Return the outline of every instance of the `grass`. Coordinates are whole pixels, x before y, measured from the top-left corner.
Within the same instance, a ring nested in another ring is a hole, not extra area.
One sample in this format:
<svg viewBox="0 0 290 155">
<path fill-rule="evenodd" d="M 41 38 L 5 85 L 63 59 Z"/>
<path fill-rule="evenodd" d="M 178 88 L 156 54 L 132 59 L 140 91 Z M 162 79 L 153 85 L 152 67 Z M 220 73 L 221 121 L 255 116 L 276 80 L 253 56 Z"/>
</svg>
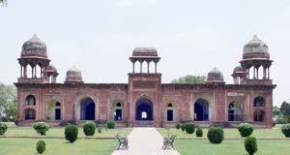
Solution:
<svg viewBox="0 0 290 155">
<path fill-rule="evenodd" d="M 116 147 L 116 143 L 117 144 L 115 140 L 106 140 L 84 139 L 80 139 L 76 141 L 76 142 L 72 144 L 65 141 L 66 140 L 51 139 L 47 139 L 43 141 L 45 141 L 47 146 L 47 149 L 44 155 L 110 155 Z M 28 139 L 6 138 L 0 139 L 0 144 L 1 148 L 0 151 L 0 155 L 31 155 L 36 154 L 35 146 L 38 139 Z"/>
<path fill-rule="evenodd" d="M 190 135 L 185 133 L 180 130 L 174 129 L 170 129 L 169 132 L 170 135 L 177 135 L 176 145 L 177 149 L 181 155 L 241 155 L 248 155 L 244 148 L 244 143 L 242 138 L 241 138 L 237 129 L 224 129 L 224 134 L 225 140 L 220 144 L 211 144 L 206 138 L 208 129 L 203 129 L 203 138 L 197 138 L 194 133 Z M 282 133 L 280 128 L 275 128 L 271 129 L 255 129 L 252 136 L 257 137 L 258 147 L 258 151 L 256 155 L 290 155 L 290 139 L 285 138 Z M 164 136 L 168 136 L 168 130 L 163 128 L 157 130 Z"/>
<path fill-rule="evenodd" d="M 280 128 L 275 128 L 271 129 L 259 129 L 254 130 L 254 131 L 252 135 L 259 139 L 260 138 L 273 138 L 275 139 L 280 138 L 284 138 L 284 136 L 282 133 Z M 171 134 L 169 135 L 177 135 L 177 138 L 194 138 L 196 137 L 195 134 L 190 135 L 185 132 L 183 132 L 174 128 L 175 129 L 170 129 L 169 133 Z M 234 138 L 241 138 L 241 137 L 237 129 L 224 129 L 224 134 L 225 138 L 233 139 Z M 161 128 L 157 130 L 162 134 L 160 135 L 166 136 L 168 135 L 168 131 L 165 129 Z M 207 135 L 207 133 L 208 129 L 203 129 L 203 135 Z"/>
<path fill-rule="evenodd" d="M 47 146 L 47 151 L 43 154 L 48 155 L 59 155 L 57 154 L 66 155 L 110 155 L 117 146 L 117 141 L 114 139 L 117 133 L 122 136 L 127 136 L 132 129 L 128 128 L 112 129 L 102 129 L 102 133 L 98 133 L 97 130 L 93 138 L 112 138 L 110 139 L 83 139 L 83 137 L 87 137 L 83 133 L 82 128 L 79 128 L 79 138 L 76 142 L 72 144 L 65 141 L 64 136 L 64 128 L 50 128 L 46 136 L 41 136 L 37 134 L 35 130 L 31 127 L 17 127 L 15 128 L 9 128 L 4 137 L 0 137 L 0 155 L 31 155 L 36 154 L 35 145 L 38 140 L 42 139 L 46 142 Z M 10 138 L 4 138 L 8 136 Z M 27 138 L 20 138 L 25 137 Z"/>
<path fill-rule="evenodd" d="M 176 141 L 176 145 L 177 149 L 181 155 L 247 155 L 247 153 L 244 148 L 243 140 L 226 140 L 221 143 L 223 144 L 211 144 L 206 140 L 191 139 L 189 140 L 178 140 Z M 267 140 L 258 140 L 258 151 L 256 155 L 289 155 L 290 153 L 290 141 L 288 140 L 281 140 L 277 141 Z"/>
<path fill-rule="evenodd" d="M 33 137 L 41 137 L 40 135 L 36 133 L 36 132 L 33 128 L 29 127 L 19 127 L 15 128 L 9 128 L 5 135 L 5 136 L 9 137 L 13 136 L 14 137 L 20 137 L 24 136 Z M 128 128 L 121 128 L 119 129 L 102 129 L 102 133 L 98 133 L 96 128 L 96 132 L 94 136 L 92 137 L 101 138 L 105 138 L 103 137 L 109 138 L 113 138 L 118 134 L 122 136 L 125 136 L 129 134 L 132 129 Z M 64 128 L 50 128 L 45 137 L 64 137 Z M 79 137 L 85 137 L 84 133 L 82 128 L 79 128 Z"/>
</svg>

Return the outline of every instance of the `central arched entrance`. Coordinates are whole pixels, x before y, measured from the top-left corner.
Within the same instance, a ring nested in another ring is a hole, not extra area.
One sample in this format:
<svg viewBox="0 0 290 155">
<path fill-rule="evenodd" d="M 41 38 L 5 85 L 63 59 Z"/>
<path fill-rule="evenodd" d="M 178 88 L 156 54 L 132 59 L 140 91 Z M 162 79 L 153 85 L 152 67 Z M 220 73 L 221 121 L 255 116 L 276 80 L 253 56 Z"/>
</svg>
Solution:
<svg viewBox="0 0 290 155">
<path fill-rule="evenodd" d="M 143 98 L 139 99 L 136 103 L 136 120 L 141 121 L 152 121 L 153 119 L 153 105 L 151 101 L 149 99 L 145 98 Z"/>
<path fill-rule="evenodd" d="M 80 120 L 95 120 L 95 105 L 94 101 L 91 98 L 87 97 L 89 98 L 85 98 L 81 100 L 80 105 Z"/>
<path fill-rule="evenodd" d="M 194 107 L 194 120 L 197 121 L 208 121 L 209 119 L 209 104 L 207 100 L 203 99 L 199 99 L 195 102 Z"/>
</svg>

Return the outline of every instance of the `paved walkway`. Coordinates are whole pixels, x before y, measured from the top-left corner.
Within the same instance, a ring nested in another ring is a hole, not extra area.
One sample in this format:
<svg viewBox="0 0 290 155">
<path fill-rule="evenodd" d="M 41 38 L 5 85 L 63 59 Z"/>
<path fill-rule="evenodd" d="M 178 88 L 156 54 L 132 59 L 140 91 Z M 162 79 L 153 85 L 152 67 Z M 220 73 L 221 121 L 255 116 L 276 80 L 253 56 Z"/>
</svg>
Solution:
<svg viewBox="0 0 290 155">
<path fill-rule="evenodd" d="M 163 140 L 163 138 L 158 131 L 154 128 L 134 128 L 132 132 L 128 135 L 129 149 L 127 150 L 123 150 L 115 151 L 111 154 L 114 155 L 179 155 L 178 151 L 172 150 L 165 150 L 167 151 L 162 150 Z"/>
</svg>

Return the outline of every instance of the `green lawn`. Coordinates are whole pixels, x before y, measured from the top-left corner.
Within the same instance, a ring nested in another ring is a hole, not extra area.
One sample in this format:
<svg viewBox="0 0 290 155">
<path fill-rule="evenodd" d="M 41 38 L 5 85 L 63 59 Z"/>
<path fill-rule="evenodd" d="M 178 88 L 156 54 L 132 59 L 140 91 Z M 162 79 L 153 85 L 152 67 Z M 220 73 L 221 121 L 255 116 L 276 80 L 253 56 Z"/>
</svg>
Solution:
<svg viewBox="0 0 290 155">
<path fill-rule="evenodd" d="M 17 127 L 15 128 L 9 128 L 4 137 L 0 137 L 0 155 L 31 155 L 36 154 L 35 145 L 38 140 L 42 139 L 46 142 L 47 146 L 47 151 L 44 153 L 47 155 L 110 155 L 117 146 L 117 141 L 114 139 L 117 134 L 124 136 L 128 135 L 132 129 L 128 128 L 112 129 L 103 129 L 101 134 L 96 132 L 93 137 L 98 138 L 111 138 L 109 139 L 84 139 L 85 135 L 83 133 L 82 128 L 79 128 L 79 135 L 80 139 L 78 139 L 75 143 L 71 144 L 65 141 L 64 136 L 64 128 L 50 128 L 46 136 L 41 136 L 37 134 L 33 128 L 29 127 Z M 14 136 L 16 138 L 10 138 Z M 33 137 L 35 138 L 28 138 Z"/>
<path fill-rule="evenodd" d="M 278 128 L 274 128 L 272 129 L 258 129 L 254 130 L 253 135 L 254 136 L 257 138 L 284 138 L 284 136 L 281 131 L 282 130 Z M 195 134 L 190 135 L 185 133 L 180 130 L 174 128 L 169 130 L 170 135 L 177 135 L 177 138 L 194 138 L 196 137 Z M 240 138 L 240 135 L 237 129 L 224 129 L 224 134 L 225 138 L 231 138 L 229 139 L 236 138 Z M 164 136 L 165 136 L 168 134 L 168 130 L 166 129 L 161 128 L 157 130 Z M 207 135 L 207 129 L 203 129 L 203 135 Z"/>
<path fill-rule="evenodd" d="M 177 149 L 181 155 L 247 155 L 247 153 L 244 148 L 244 145 L 242 140 L 226 140 L 221 143 L 223 144 L 211 144 L 206 140 L 191 139 L 189 140 L 178 140 L 176 141 L 176 145 Z M 263 140 L 258 140 L 258 151 L 256 155 L 289 155 L 290 153 L 290 140 L 281 140 L 277 141 Z"/>
<path fill-rule="evenodd" d="M 207 133 L 207 129 L 203 129 L 203 138 L 196 138 L 195 134 L 190 135 L 185 133 L 180 130 L 174 129 L 170 129 L 169 132 L 170 135 L 177 135 L 176 146 L 181 155 L 248 155 L 244 148 L 243 138 L 241 138 L 237 129 L 224 129 L 224 133 L 225 139 L 222 143 L 217 145 L 209 143 L 209 142 L 206 138 Z M 258 150 L 257 155 L 290 155 L 290 139 L 286 139 L 279 128 L 274 128 L 272 129 L 255 129 L 253 135 L 257 137 L 258 146 Z M 157 129 L 164 136 L 168 135 L 168 129 Z"/>
<path fill-rule="evenodd" d="M 10 136 L 28 136 L 37 137 L 41 137 L 41 136 L 37 134 L 33 128 L 29 127 L 19 127 L 15 128 L 9 128 L 5 136 L 9 137 Z M 102 133 L 97 133 L 97 129 L 94 137 L 101 137 L 99 138 L 105 137 L 109 137 L 113 138 L 118 134 L 122 136 L 125 136 L 129 134 L 132 129 L 128 128 L 122 128 L 118 129 L 102 129 Z M 46 137 L 64 137 L 64 128 L 50 128 L 48 132 L 47 133 Z M 79 128 L 79 137 L 85 137 L 85 135 L 83 133 L 83 132 L 82 128 Z"/>
<path fill-rule="evenodd" d="M 110 155 L 116 147 L 116 143 L 117 144 L 115 140 L 106 140 L 84 139 L 80 139 L 76 141 L 76 142 L 72 144 L 68 143 L 64 140 L 59 139 L 45 139 L 45 141 L 47 145 L 47 151 L 43 154 L 48 155 Z M 32 155 L 36 154 L 35 147 L 35 145 L 38 140 L 39 139 L 28 139 L 6 138 L 0 139 L 0 155 Z"/>
</svg>

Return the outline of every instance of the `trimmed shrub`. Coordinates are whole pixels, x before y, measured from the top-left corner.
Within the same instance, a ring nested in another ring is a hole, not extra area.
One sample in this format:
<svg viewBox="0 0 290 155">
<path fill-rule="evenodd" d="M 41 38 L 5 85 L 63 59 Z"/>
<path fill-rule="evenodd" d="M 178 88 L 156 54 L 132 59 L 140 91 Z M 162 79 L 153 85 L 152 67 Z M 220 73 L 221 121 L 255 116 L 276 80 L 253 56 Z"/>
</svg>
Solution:
<svg viewBox="0 0 290 155">
<path fill-rule="evenodd" d="M 210 127 L 207 134 L 207 137 L 211 143 L 215 144 L 219 144 L 223 142 L 222 141 L 224 140 L 224 133 L 223 128 L 219 127 Z"/>
<path fill-rule="evenodd" d="M 8 128 L 8 126 L 4 123 L 0 122 L 0 135 L 4 135 L 6 132 Z"/>
<path fill-rule="evenodd" d="M 186 123 L 185 126 L 185 130 L 187 134 L 193 134 L 195 130 L 195 125 L 192 123 Z"/>
<path fill-rule="evenodd" d="M 98 133 L 102 133 L 102 128 L 98 127 L 100 128 L 97 129 Z"/>
<path fill-rule="evenodd" d="M 43 154 L 41 153 L 45 152 L 46 148 L 46 144 L 43 140 L 39 140 L 36 144 L 36 150 L 39 154 Z"/>
<path fill-rule="evenodd" d="M 244 142 L 244 144 L 245 148 L 249 155 L 254 155 L 257 151 L 258 149 L 256 139 L 257 138 L 253 137 L 249 136 L 251 137 L 247 137 Z"/>
<path fill-rule="evenodd" d="M 71 125 L 67 125 L 65 128 L 65 139 L 69 141 L 71 143 L 75 142 L 77 140 L 78 136 L 78 127 L 75 125 L 69 124 Z"/>
<path fill-rule="evenodd" d="M 93 122 L 86 122 L 83 126 L 83 131 L 86 136 L 93 136 L 95 133 L 96 128 L 96 124 Z"/>
<path fill-rule="evenodd" d="M 203 133 L 202 128 L 198 127 L 196 131 L 196 137 L 203 137 Z"/>
<path fill-rule="evenodd" d="M 115 127 L 115 122 L 111 120 L 109 121 L 107 121 L 106 125 L 107 123 L 107 128 L 110 129 L 114 129 Z"/>
<path fill-rule="evenodd" d="M 180 123 L 176 124 L 176 126 L 175 126 L 178 131 L 180 128 L 180 124 L 178 124 Z"/>
<path fill-rule="evenodd" d="M 281 129 L 283 134 L 284 134 L 285 137 L 289 138 L 290 136 L 290 124 L 286 124 L 284 125 L 283 125 Z"/>
<path fill-rule="evenodd" d="M 243 137 L 247 137 L 251 135 L 253 133 L 254 129 L 252 125 L 248 123 L 241 123 L 238 128 L 239 131 L 241 136 Z"/>
<path fill-rule="evenodd" d="M 39 134 L 42 135 L 46 135 L 46 133 L 49 129 L 49 125 L 47 123 L 43 122 L 36 122 L 38 123 L 34 123 L 33 126 L 34 130 Z"/>
<path fill-rule="evenodd" d="M 185 126 L 187 126 L 183 123 L 183 125 L 182 123 L 180 127 L 182 131 L 185 131 Z"/>
</svg>

